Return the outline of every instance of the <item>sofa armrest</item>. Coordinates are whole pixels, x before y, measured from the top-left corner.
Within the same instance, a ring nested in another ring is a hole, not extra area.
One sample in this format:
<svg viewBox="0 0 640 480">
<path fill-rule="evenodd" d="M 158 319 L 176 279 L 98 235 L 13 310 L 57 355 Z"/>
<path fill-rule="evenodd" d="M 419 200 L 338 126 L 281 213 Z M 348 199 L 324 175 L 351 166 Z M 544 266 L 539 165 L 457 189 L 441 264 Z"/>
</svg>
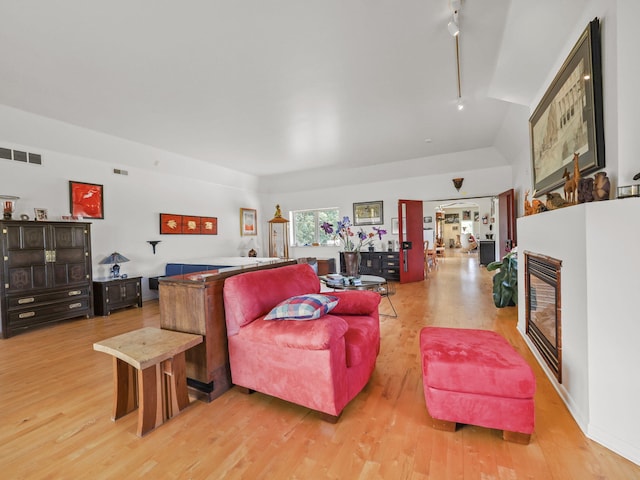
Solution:
<svg viewBox="0 0 640 480">
<path fill-rule="evenodd" d="M 335 291 L 330 293 L 330 295 L 338 297 L 339 301 L 335 308 L 330 313 L 337 315 L 369 315 L 376 311 L 381 300 L 381 296 L 377 293 L 369 291 L 359 290 L 353 290 L 349 291 Z"/>
</svg>

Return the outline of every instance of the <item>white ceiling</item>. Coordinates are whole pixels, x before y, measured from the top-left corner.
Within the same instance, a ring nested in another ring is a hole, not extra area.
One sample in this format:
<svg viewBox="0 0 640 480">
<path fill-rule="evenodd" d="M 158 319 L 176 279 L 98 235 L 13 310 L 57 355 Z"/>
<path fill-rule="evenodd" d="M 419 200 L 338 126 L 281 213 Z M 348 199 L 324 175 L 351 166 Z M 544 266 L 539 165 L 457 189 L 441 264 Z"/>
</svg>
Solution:
<svg viewBox="0 0 640 480">
<path fill-rule="evenodd" d="M 462 94 L 466 109 L 458 112 L 454 40 L 446 29 L 451 13 L 447 0 L 116 0 L 105 1 L 65 0 L 61 2 L 0 0 L 0 103 L 12 107 L 256 175 L 265 175 L 302 170 L 328 165 L 352 167 L 391 162 L 492 146 L 511 102 L 528 105 L 536 95 L 572 31 L 561 24 L 562 13 L 582 9 L 587 0 L 464 0 L 460 11 Z"/>
</svg>

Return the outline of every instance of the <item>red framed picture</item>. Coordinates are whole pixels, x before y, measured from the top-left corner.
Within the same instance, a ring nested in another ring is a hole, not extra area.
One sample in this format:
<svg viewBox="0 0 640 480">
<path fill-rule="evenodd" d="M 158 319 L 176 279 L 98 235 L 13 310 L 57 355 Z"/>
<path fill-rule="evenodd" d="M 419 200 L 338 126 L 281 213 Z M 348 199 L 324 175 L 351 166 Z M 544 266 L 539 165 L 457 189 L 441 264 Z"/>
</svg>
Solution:
<svg viewBox="0 0 640 480">
<path fill-rule="evenodd" d="M 160 234 L 182 234 L 183 217 L 182 215 L 160 213 Z"/>
<path fill-rule="evenodd" d="M 182 234 L 201 234 L 201 217 L 193 216 L 182 216 Z"/>
<path fill-rule="evenodd" d="M 72 216 L 93 219 L 104 219 L 104 208 L 103 185 L 80 182 L 73 181 L 69 181 L 70 208 Z"/>
<path fill-rule="evenodd" d="M 201 217 L 201 233 L 211 235 L 217 235 L 217 217 Z"/>
</svg>

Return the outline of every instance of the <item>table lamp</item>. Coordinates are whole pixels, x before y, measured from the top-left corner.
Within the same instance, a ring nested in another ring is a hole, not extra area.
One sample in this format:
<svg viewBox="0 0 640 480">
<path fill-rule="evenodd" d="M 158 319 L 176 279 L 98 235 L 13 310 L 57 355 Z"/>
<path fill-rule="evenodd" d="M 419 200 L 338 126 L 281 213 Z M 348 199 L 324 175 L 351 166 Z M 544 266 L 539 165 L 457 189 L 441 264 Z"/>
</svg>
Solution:
<svg viewBox="0 0 640 480">
<path fill-rule="evenodd" d="M 130 260 L 118 252 L 115 252 L 110 255 L 104 258 L 99 264 L 112 264 L 111 273 L 111 278 L 120 278 L 120 267 L 119 263 L 129 262 Z"/>
</svg>

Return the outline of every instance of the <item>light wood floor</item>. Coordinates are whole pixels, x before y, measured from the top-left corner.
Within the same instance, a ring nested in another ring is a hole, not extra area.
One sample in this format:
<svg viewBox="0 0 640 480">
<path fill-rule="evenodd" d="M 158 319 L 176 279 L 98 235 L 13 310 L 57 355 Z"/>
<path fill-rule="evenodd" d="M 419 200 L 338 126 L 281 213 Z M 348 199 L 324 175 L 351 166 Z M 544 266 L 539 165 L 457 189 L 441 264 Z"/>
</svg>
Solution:
<svg viewBox="0 0 640 480">
<path fill-rule="evenodd" d="M 516 331 L 516 308 L 496 309 L 491 300 L 491 273 L 478 266 L 477 255 L 460 254 L 446 258 L 425 282 L 398 286 L 393 299 L 399 318 L 381 317 L 382 347 L 376 370 L 368 385 L 345 410 L 338 424 L 325 423 L 309 410 L 261 394 L 245 395 L 233 389 L 209 404 L 196 400 L 187 410 L 142 439 L 135 436 L 137 416 L 133 413 L 113 423 L 110 419 L 112 399 L 112 357 L 92 350 L 93 342 L 140 327 L 159 325 L 157 301 L 146 302 L 142 309 L 128 309 L 104 318 L 72 321 L 28 332 L 0 342 L 0 477 L 14 479 L 29 478 L 74 479 L 84 478 L 337 479 L 576 479 L 640 479 L 639 467 L 584 437 Z M 427 325 L 491 329 L 503 334 L 535 369 L 537 381 L 535 432 L 528 446 L 504 442 L 499 431 L 464 425 L 455 434 L 433 430 L 425 407 L 418 350 L 419 329 Z M 381 311 L 390 312 L 384 299 Z"/>
</svg>

